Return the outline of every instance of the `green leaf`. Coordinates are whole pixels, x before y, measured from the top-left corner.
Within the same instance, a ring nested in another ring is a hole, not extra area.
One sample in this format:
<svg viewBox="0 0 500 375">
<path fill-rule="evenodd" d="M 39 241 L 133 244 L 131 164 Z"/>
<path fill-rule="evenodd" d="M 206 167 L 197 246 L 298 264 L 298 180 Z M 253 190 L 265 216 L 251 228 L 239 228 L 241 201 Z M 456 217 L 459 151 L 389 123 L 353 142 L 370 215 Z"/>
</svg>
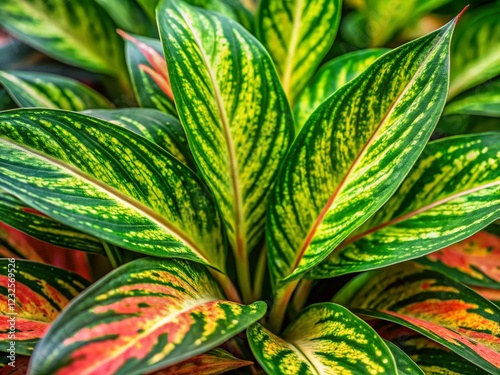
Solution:
<svg viewBox="0 0 500 375">
<path fill-rule="evenodd" d="M 129 32 L 142 35 L 157 36 L 158 32 L 154 24 L 139 4 L 134 0 L 95 0 L 98 4 L 102 6 L 119 27 Z"/>
<path fill-rule="evenodd" d="M 3 0 L 0 9 L 0 24 L 17 38 L 39 50 L 61 61 L 93 71 L 115 75 L 120 75 L 123 71 L 123 61 L 122 44 L 119 37 L 115 32 L 115 26 L 107 14 L 92 0 L 67 1 L 63 0 Z"/>
<path fill-rule="evenodd" d="M 167 67 L 163 57 L 161 42 L 155 39 L 121 33 L 126 42 L 126 59 L 130 77 L 136 98 L 141 107 L 154 108 L 172 115 L 176 116 L 175 106 L 168 79 Z"/>
<path fill-rule="evenodd" d="M 285 91 L 293 106 L 295 99 L 312 76 L 333 43 L 336 36 L 341 14 L 341 0 L 321 0 L 317 1 L 299 0 L 261 0 L 259 5 L 257 19 L 257 35 L 272 56 Z"/>
<path fill-rule="evenodd" d="M 291 112 L 269 56 L 259 42 L 237 23 L 215 13 L 205 12 L 181 2 L 166 0 L 159 5 L 158 19 L 173 90 L 179 115 L 186 132 L 198 168 L 212 190 L 220 209 L 231 245 L 240 259 L 253 249 L 262 238 L 268 191 L 277 174 L 278 168 L 292 139 L 293 123 Z"/>
<path fill-rule="evenodd" d="M 58 268 L 39 263 L 16 259 L 14 263 L 7 259 L 0 259 L 0 343 L 4 349 L 11 341 L 15 341 L 15 351 L 17 355 L 31 355 L 34 347 L 40 338 L 44 335 L 51 323 L 68 303 L 72 299 L 88 286 L 90 283 L 77 274 Z M 10 314 L 15 314 L 15 338 L 9 337 L 11 327 Z M 10 304 L 11 300 L 15 300 L 15 304 Z"/>
<path fill-rule="evenodd" d="M 355 278 L 342 288 L 334 298 L 334 302 L 347 306 L 355 313 L 385 320 L 405 326 L 443 345 L 478 366 L 496 374 L 500 365 L 500 308 L 463 285 L 439 273 L 423 269 L 412 263 L 405 264 L 365 273 Z"/>
<path fill-rule="evenodd" d="M 0 223 L 0 258 L 6 258 L 27 259 L 43 263 L 44 261 L 34 248 L 29 244 L 24 235 L 20 232 L 18 232 L 12 228 L 1 222 Z"/>
<path fill-rule="evenodd" d="M 389 341 L 385 341 L 385 343 L 390 350 L 395 359 L 397 368 L 397 375 L 417 375 L 419 374 L 424 375 L 424 372 L 420 368 L 406 353 L 393 343 Z"/>
<path fill-rule="evenodd" d="M 79 82 L 73 79 L 48 73 L 34 72 L 6 71 L 0 71 L 0 83 L 4 86 L 11 96 L 20 107 L 40 107 L 78 111 L 95 108 L 112 108 L 114 105 L 99 93 Z"/>
<path fill-rule="evenodd" d="M 159 0 L 136 0 L 137 2 L 148 16 L 152 22 L 155 22 L 156 20 L 155 12 L 157 4 L 158 4 Z"/>
<path fill-rule="evenodd" d="M 247 334 L 250 346 L 254 355 L 267 374 L 274 375 L 283 375 L 296 374 L 300 375 L 329 374 L 351 374 L 355 375 L 370 374 L 396 374 L 396 365 L 390 351 L 382 340 L 370 326 L 343 307 L 332 303 L 321 303 L 307 307 L 299 315 L 287 328 L 281 338 L 267 330 L 259 324 L 255 324 L 248 329 Z"/>
<path fill-rule="evenodd" d="M 458 94 L 487 80 L 499 74 L 500 74 L 500 24 L 497 22 L 500 17 L 500 8 L 496 3 L 491 5 L 482 7 L 464 16 L 457 28 L 455 36 L 452 43 L 450 88 L 449 93 L 449 98 L 453 98 Z"/>
<path fill-rule="evenodd" d="M 260 319 L 266 311 L 266 303 L 258 302 L 247 306 L 224 300 L 224 296 L 215 281 L 204 266 L 186 261 L 171 259 L 142 258 L 118 268 L 88 289 L 65 310 L 53 324 L 34 352 L 31 362 L 31 368 L 36 370 L 37 375 L 100 373 L 120 375 L 143 374 L 177 363 L 216 347 Z"/>
<path fill-rule="evenodd" d="M 211 11 L 217 12 L 224 16 L 232 19 L 238 22 L 248 30 L 252 32 L 254 27 L 254 22 L 253 15 L 245 8 L 240 0 L 185 0 L 186 3 Z"/>
<path fill-rule="evenodd" d="M 485 231 L 481 231 L 464 240 L 439 251 L 432 253 L 416 260 L 425 267 L 447 275 L 447 276 L 465 284 L 487 288 L 500 289 L 500 236 Z"/>
<path fill-rule="evenodd" d="M 62 223 L 121 247 L 142 253 L 163 257 L 181 257 L 205 263 L 223 271 L 225 259 L 220 223 L 216 208 L 206 188 L 196 177 L 192 171 L 165 150 L 133 132 L 95 118 L 65 111 L 27 109 L 0 113 L 0 187 L 34 208 Z"/>
<path fill-rule="evenodd" d="M 82 113 L 102 119 L 123 127 L 140 135 L 155 143 L 169 152 L 182 162 L 194 170 L 196 169 L 189 147 L 184 129 L 178 120 L 160 111 L 148 108 L 128 108 L 124 109 L 100 110 L 89 110 Z"/>
<path fill-rule="evenodd" d="M 155 372 L 151 375 L 190 375 L 194 374 L 199 375 L 218 375 L 226 372 L 235 370 L 252 364 L 252 362 L 247 361 L 236 358 L 227 352 L 219 348 L 217 348 L 202 354 L 198 355 L 172 366 L 167 367 L 166 369 Z"/>
<path fill-rule="evenodd" d="M 500 80 L 499 80 L 481 85 L 459 96 L 445 107 L 444 115 L 454 115 L 452 114 L 483 116 L 500 117 Z"/>
<path fill-rule="evenodd" d="M 101 240 L 62 224 L 46 216 L 14 197 L 0 190 L 0 221 L 12 227 L 37 239 L 60 247 L 105 255 Z"/>
<path fill-rule="evenodd" d="M 370 66 L 365 72 L 335 92 L 313 113 L 294 142 L 282 167 L 271 196 L 266 224 L 270 271 L 275 282 L 296 279 L 318 264 L 354 230 L 373 214 L 388 200 L 413 165 L 431 134 L 444 106 L 448 81 L 448 48 L 456 18 L 441 29 L 387 53 Z"/>
<path fill-rule="evenodd" d="M 326 261 L 312 271 L 311 278 L 322 278 L 376 268 L 420 257 L 464 239 L 475 233 L 500 217 L 500 172 L 498 155 L 500 155 L 500 134 L 492 133 L 486 133 L 477 135 L 451 137 L 429 143 L 421 157 L 397 191 L 385 205 L 352 236 L 330 255 Z"/>
<path fill-rule="evenodd" d="M 298 126 L 302 126 L 323 101 L 341 87 L 356 77 L 363 72 L 379 57 L 390 50 L 387 49 L 367 49 L 344 54 L 324 64 L 308 83 L 298 98 L 294 110 L 295 119 Z"/>
</svg>

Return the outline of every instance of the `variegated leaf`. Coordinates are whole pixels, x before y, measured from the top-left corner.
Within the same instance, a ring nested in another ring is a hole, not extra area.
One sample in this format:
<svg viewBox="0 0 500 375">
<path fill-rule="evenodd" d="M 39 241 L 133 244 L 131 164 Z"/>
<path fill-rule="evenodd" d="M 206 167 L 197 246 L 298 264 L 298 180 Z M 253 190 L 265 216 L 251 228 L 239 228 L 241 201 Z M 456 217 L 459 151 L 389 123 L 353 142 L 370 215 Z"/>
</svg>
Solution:
<svg viewBox="0 0 500 375">
<path fill-rule="evenodd" d="M 27 109 L 0 113 L 0 187 L 32 207 L 64 224 L 129 250 L 162 257 L 182 257 L 205 263 L 222 270 L 225 262 L 225 252 L 222 240 L 221 227 L 216 208 L 206 188 L 196 177 L 192 171 L 165 150 L 133 132 L 95 118 L 76 113 L 54 110 Z"/>
<path fill-rule="evenodd" d="M 22 41 L 61 61 L 93 71 L 124 77 L 124 65 L 121 41 L 115 30 L 113 22 L 100 6 L 92 0 L 67 1 L 63 0 L 3 0 L 0 9 L 0 24 L 9 32 Z"/>
<path fill-rule="evenodd" d="M 20 232 L 1 222 L 0 223 L 0 258 L 8 258 L 27 259 L 39 262 L 43 262 L 43 259 L 25 238 L 26 236 Z"/>
<path fill-rule="evenodd" d="M 0 259 L 0 343 L 3 349 L 8 342 L 15 341 L 15 354 L 30 355 L 37 341 L 44 335 L 51 323 L 72 298 L 76 296 L 89 285 L 88 281 L 74 273 L 40 263 L 19 260 Z"/>
<path fill-rule="evenodd" d="M 302 126 L 318 106 L 328 97 L 340 88 L 363 72 L 379 57 L 390 50 L 386 49 L 367 49 L 359 51 L 348 53 L 334 59 L 323 65 L 307 84 L 299 96 L 294 109 L 295 120 L 298 126 Z"/>
<path fill-rule="evenodd" d="M 135 35 L 127 34 L 123 32 L 119 32 L 125 40 L 126 46 L 126 59 L 130 77 L 137 101 L 141 107 L 154 108 L 174 116 L 176 115 L 175 106 L 166 64 L 163 55 L 161 43 L 159 40 Z"/>
<path fill-rule="evenodd" d="M 266 304 L 259 302 L 246 306 L 225 300 L 220 288 L 204 266 L 186 261 L 172 259 L 142 258 L 120 267 L 89 288 L 65 310 L 53 324 L 34 352 L 28 374 L 32 375 L 99 374 L 130 375 L 147 373 L 182 361 L 216 347 L 258 320 L 265 314 Z"/>
<path fill-rule="evenodd" d="M 459 96 L 445 107 L 444 115 L 470 115 L 479 116 L 500 117 L 500 80 L 494 81 L 480 85 Z"/>
<path fill-rule="evenodd" d="M 478 366 L 492 373 L 497 373 L 500 366 L 500 308 L 463 285 L 439 273 L 421 268 L 412 263 L 406 263 L 376 271 L 368 272 L 353 279 L 334 297 L 334 301 L 347 306 L 356 313 L 385 320 L 405 326 L 443 345 Z"/>
<path fill-rule="evenodd" d="M 73 79 L 48 73 L 12 71 L 0 71 L 0 83 L 4 86 L 11 96 L 20 107 L 40 107 L 78 111 L 95 108 L 110 108 L 114 105 L 99 93 L 77 81 Z"/>
<path fill-rule="evenodd" d="M 387 53 L 370 66 L 365 72 L 335 92 L 313 113 L 302 129 L 285 160 L 271 195 L 266 228 L 270 269 L 275 282 L 296 279 L 318 264 L 354 230 L 380 208 L 390 197 L 404 178 L 423 149 L 440 115 L 446 99 L 448 79 L 448 49 L 456 18 L 439 30 Z"/>
<path fill-rule="evenodd" d="M 191 153 L 189 147 L 184 129 L 177 119 L 162 112 L 151 108 L 127 108 L 125 109 L 101 110 L 90 110 L 82 113 L 92 116 L 97 117 L 123 127 L 140 135 L 155 143 L 169 152 L 186 165 L 195 171 L 195 164 Z"/>
<path fill-rule="evenodd" d="M 417 260 L 421 265 L 444 274 L 465 284 L 488 288 L 500 289 L 500 236 L 486 231 L 482 231 L 464 240 L 439 251 L 430 254 Z"/>
<path fill-rule="evenodd" d="M 150 375 L 190 375 L 194 374 L 201 375 L 218 375 L 244 367 L 252 364 L 252 362 L 247 361 L 236 358 L 222 349 L 217 348 L 202 354 L 198 355 L 172 366 L 170 366 L 165 369 L 153 373 Z"/>
<path fill-rule="evenodd" d="M 39 240 L 58 246 L 65 248 L 84 251 L 103 255 L 105 254 L 100 240 L 56 221 L 27 205 L 13 196 L 0 190 L 0 221 Z M 30 257 L 24 257 L 27 259 L 36 260 Z"/>
<path fill-rule="evenodd" d="M 386 345 L 387 345 L 396 361 L 397 373 L 399 375 L 424 375 L 424 373 L 420 367 L 402 350 L 396 345 L 389 341 L 385 341 Z"/>
<path fill-rule="evenodd" d="M 292 139 L 293 125 L 292 115 L 271 61 L 262 45 L 244 29 L 234 21 L 214 13 L 201 11 L 182 2 L 166 0 L 159 5 L 158 20 L 178 112 L 199 170 L 212 190 L 221 212 L 230 242 L 237 258 L 237 264 L 243 268 L 238 273 L 243 287 L 249 284 L 248 276 L 245 271 L 248 253 L 262 240 L 268 192 L 275 179 L 281 162 Z"/>
<path fill-rule="evenodd" d="M 257 34 L 271 55 L 273 59 L 285 91 L 291 104 L 295 104 L 295 99 L 310 79 L 333 43 L 336 36 L 341 14 L 341 0 L 260 0 L 257 18 Z"/>
<path fill-rule="evenodd" d="M 500 74 L 500 24 L 498 20 L 500 17 L 500 7 L 496 4 L 492 4 L 477 9 L 465 15 L 459 26 L 453 40 L 451 54 L 451 70 L 449 98 L 453 98 L 458 94 L 464 91 Z"/>
<path fill-rule="evenodd" d="M 311 278 L 322 278 L 381 267 L 426 255 L 468 237 L 500 217 L 500 134 L 485 133 L 477 135 L 451 137 L 429 143 L 421 157 L 398 190 L 384 206 L 353 235 L 331 254 L 326 261 L 312 271 Z"/>
<path fill-rule="evenodd" d="M 251 349 L 259 363 L 269 375 L 313 375 L 322 374 L 326 375 L 345 374 L 361 375 L 366 374 L 396 374 L 396 366 L 393 356 L 383 341 L 370 326 L 343 307 L 332 303 L 323 303 L 310 306 L 303 310 L 299 315 L 287 328 L 281 338 L 270 332 L 259 324 L 255 324 L 248 329 L 247 334 Z"/>
<path fill-rule="evenodd" d="M 217 12 L 238 22 L 248 30 L 252 32 L 254 28 L 254 21 L 253 16 L 247 8 L 243 4 L 241 0 L 185 0 L 186 3 L 211 11 Z"/>
</svg>

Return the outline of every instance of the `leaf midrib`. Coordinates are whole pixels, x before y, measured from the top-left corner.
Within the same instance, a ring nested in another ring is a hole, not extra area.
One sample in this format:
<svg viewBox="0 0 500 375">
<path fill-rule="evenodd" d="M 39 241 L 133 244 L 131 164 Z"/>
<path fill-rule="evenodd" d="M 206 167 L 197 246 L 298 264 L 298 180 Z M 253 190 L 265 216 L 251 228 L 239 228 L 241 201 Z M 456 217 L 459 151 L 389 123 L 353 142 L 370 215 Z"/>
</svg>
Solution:
<svg viewBox="0 0 500 375">
<path fill-rule="evenodd" d="M 117 189 L 110 186 L 81 171 L 77 168 L 60 160 L 33 149 L 25 145 L 20 144 L 4 137 L 0 137 L 0 142 L 2 141 L 14 148 L 20 149 L 22 151 L 31 154 L 49 164 L 61 169 L 65 172 L 84 181 L 102 191 L 107 195 L 111 196 L 122 204 L 140 212 L 145 217 L 178 239 L 187 246 L 202 260 L 208 264 L 212 264 L 198 246 L 190 239 L 188 235 L 178 228 L 174 226 L 153 210 L 135 199 L 124 194 Z M 22 199 L 12 192 L 8 192 L 22 201 L 27 201 Z M 49 216 L 50 213 L 41 210 L 39 211 Z M 71 226 L 71 224 L 66 225 Z"/>
</svg>

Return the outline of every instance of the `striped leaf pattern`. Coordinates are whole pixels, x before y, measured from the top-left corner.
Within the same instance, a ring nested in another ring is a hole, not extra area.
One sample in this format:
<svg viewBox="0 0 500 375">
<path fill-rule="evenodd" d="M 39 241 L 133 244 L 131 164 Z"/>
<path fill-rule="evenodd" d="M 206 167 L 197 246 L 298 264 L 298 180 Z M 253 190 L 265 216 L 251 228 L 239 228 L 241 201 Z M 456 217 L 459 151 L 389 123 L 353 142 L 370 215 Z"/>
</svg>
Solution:
<svg viewBox="0 0 500 375">
<path fill-rule="evenodd" d="M 190 375 L 194 374 L 201 375 L 218 375 L 226 372 L 235 370 L 252 364 L 252 362 L 238 359 L 227 352 L 219 348 L 217 348 L 202 354 L 198 355 L 172 366 L 167 367 L 167 368 L 153 373 L 152 375 Z"/>
<path fill-rule="evenodd" d="M 452 115 L 456 114 L 493 117 L 500 117 L 500 79 L 492 82 L 483 84 L 459 96 L 445 107 L 444 115 Z"/>
<path fill-rule="evenodd" d="M 213 202 L 206 188 L 196 177 L 193 172 L 169 153 L 158 146 L 133 132 L 95 118 L 70 112 L 36 109 L 26 109 L 0 113 L 0 187 L 34 208 L 62 223 L 127 249 L 162 257 L 182 257 L 209 264 L 222 270 L 225 261 L 220 222 Z"/>
<path fill-rule="evenodd" d="M 405 264 L 365 273 L 352 280 L 334 297 L 334 301 L 350 307 L 356 313 L 385 320 L 405 326 L 443 345 L 478 366 L 493 373 L 497 373 L 500 366 L 500 308 L 463 285 L 439 273 L 421 268 L 412 263 Z"/>
<path fill-rule="evenodd" d="M 370 66 L 365 72 L 338 90 L 315 111 L 300 132 L 283 164 L 271 195 L 267 224 L 267 236 L 270 270 L 275 281 L 296 279 L 321 261 L 353 231 L 386 202 L 406 175 L 424 147 L 441 113 L 446 98 L 448 79 L 448 56 L 449 44 L 455 19 L 441 29 L 387 53 Z"/>
<path fill-rule="evenodd" d="M 480 8 L 465 15 L 459 26 L 452 44 L 451 72 L 449 98 L 453 98 L 458 94 L 464 91 L 500 74 L 500 24 L 498 20 L 500 17 L 500 8 L 495 4 Z"/>
<path fill-rule="evenodd" d="M 43 262 L 43 260 L 37 252 L 26 240 L 25 236 L 20 234 L 19 232 L 1 222 L 0 223 L 0 258 L 8 258 L 27 259 L 39 262 Z"/>
<path fill-rule="evenodd" d="M 176 116 L 176 111 L 165 61 L 163 55 L 161 43 L 159 40 L 120 32 L 126 43 L 126 57 L 129 74 L 137 101 L 141 107 L 154 108 L 164 112 L 168 114 Z"/>
<path fill-rule="evenodd" d="M 248 30 L 252 32 L 254 28 L 254 21 L 253 16 L 250 11 L 246 9 L 241 0 L 185 0 L 186 3 L 211 11 L 217 12 L 224 16 L 232 19 L 238 22 Z"/>
<path fill-rule="evenodd" d="M 69 1 L 63 0 L 3 0 L 0 10 L 0 25 L 17 38 L 28 44 L 61 61 L 93 71 L 105 73 L 112 75 L 119 75 L 123 73 L 123 62 L 122 44 L 119 37 L 115 32 L 115 26 L 110 18 L 97 3 L 92 0 Z"/>
<path fill-rule="evenodd" d="M 441 273 L 445 274 L 449 277 L 455 279 L 464 284 L 486 288 L 500 289 L 500 238 L 498 235 L 485 231 L 481 231 L 464 240 L 439 251 L 430 254 L 417 260 L 421 265 Z"/>
<path fill-rule="evenodd" d="M 140 135 L 155 143 L 169 152 L 182 162 L 194 170 L 195 164 L 191 153 L 189 147 L 184 129 L 177 119 L 162 112 L 151 108 L 126 108 L 124 109 L 100 110 L 93 110 L 85 111 L 84 114 L 97 117 L 123 127 Z"/>
<path fill-rule="evenodd" d="M 265 314 L 266 304 L 259 302 L 246 306 L 224 300 L 221 290 L 204 266 L 186 261 L 171 259 L 142 258 L 118 268 L 88 289 L 64 311 L 53 324 L 34 352 L 28 374 L 45 375 L 83 374 L 87 373 L 124 375 L 148 373 L 166 366 L 175 364 L 216 347 L 258 320 Z"/>
<path fill-rule="evenodd" d="M 424 373 L 420 367 L 402 350 L 396 345 L 389 341 L 385 341 L 386 345 L 390 350 L 396 362 L 397 372 L 398 375 L 424 375 Z"/>
<path fill-rule="evenodd" d="M 364 71 L 379 57 L 390 50 L 387 49 L 368 49 L 359 51 L 348 53 L 334 59 L 323 65 L 307 84 L 299 96 L 294 109 L 295 120 L 298 126 L 302 126 L 318 106 L 328 97 L 348 82 L 355 78 Z"/>
<path fill-rule="evenodd" d="M 0 71 L 0 83 L 4 86 L 11 96 L 20 107 L 40 107 L 78 111 L 95 108 L 112 108 L 114 105 L 99 93 L 77 81 L 73 79 L 48 73 L 32 72 Z"/>
<path fill-rule="evenodd" d="M 269 375 L 287 375 L 291 374 L 306 375 L 325 374 L 323 375 L 346 374 L 360 375 L 365 374 L 396 374 L 395 362 L 390 351 L 382 340 L 370 326 L 343 307 L 332 303 L 322 303 L 309 306 L 303 310 L 284 332 L 281 338 L 267 330 L 259 324 L 255 324 L 248 329 L 247 334 L 252 351 L 260 364 Z"/>
<path fill-rule="evenodd" d="M 292 105 L 298 95 L 312 76 L 333 43 L 336 36 L 341 14 L 341 0 L 262 0 L 259 4 L 257 19 L 257 35 L 272 56 L 285 91 Z"/>
<path fill-rule="evenodd" d="M 500 144 L 500 135 L 495 133 L 486 133 L 477 135 L 452 137 L 429 143 L 421 157 L 393 197 L 353 236 L 345 241 L 343 245 L 332 253 L 325 262 L 312 271 L 312 277 L 321 278 L 376 268 L 423 256 L 468 237 L 500 217 L 500 170 L 499 166 Z"/>
<path fill-rule="evenodd" d="M 268 191 L 277 174 L 278 168 L 292 138 L 293 124 L 292 115 L 270 58 L 261 44 L 236 22 L 215 13 L 203 12 L 181 2 L 166 0 L 160 5 L 158 19 L 173 90 L 179 115 L 186 132 L 197 166 L 212 190 L 220 209 L 227 231 L 230 242 L 238 258 L 245 257 L 262 237 Z"/>
<path fill-rule="evenodd" d="M 35 345 L 47 330 L 51 323 L 72 298 L 76 296 L 90 284 L 78 275 L 61 269 L 39 263 L 16 259 L 14 271 L 9 264 L 13 264 L 7 259 L 0 259 L 0 343 L 3 349 L 9 341 L 15 341 L 16 354 L 23 355 L 30 355 Z M 9 338 L 10 328 L 9 313 L 18 313 L 15 317 L 15 338 Z M 9 276 L 12 272 L 16 277 Z"/>
</svg>

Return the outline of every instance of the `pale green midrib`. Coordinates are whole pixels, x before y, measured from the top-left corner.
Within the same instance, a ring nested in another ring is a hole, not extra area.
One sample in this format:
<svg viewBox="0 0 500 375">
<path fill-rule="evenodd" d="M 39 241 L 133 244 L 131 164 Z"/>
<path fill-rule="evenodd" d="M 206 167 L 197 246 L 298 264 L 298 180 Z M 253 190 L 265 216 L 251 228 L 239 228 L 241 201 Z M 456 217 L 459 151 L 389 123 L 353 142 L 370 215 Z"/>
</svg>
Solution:
<svg viewBox="0 0 500 375">
<path fill-rule="evenodd" d="M 73 45 L 82 46 L 82 44 L 87 55 L 92 56 L 93 60 L 98 62 L 102 69 L 109 72 L 113 72 L 114 68 L 109 66 L 107 60 L 102 58 L 105 54 L 100 55 L 95 52 L 92 48 L 89 49 L 90 45 L 86 43 L 81 43 L 81 39 L 78 39 L 70 32 L 74 29 L 68 29 L 57 23 L 49 23 L 49 27 L 56 31 L 56 35 L 64 35 L 69 36 L 69 39 L 75 44 Z M 35 6 L 33 6 L 25 1 L 21 0 L 17 1 L 23 1 L 23 3 L 28 10 L 28 14 L 39 14 L 43 18 L 47 17 L 48 15 L 41 11 Z"/>
<path fill-rule="evenodd" d="M 425 70 L 427 63 L 434 54 L 433 52 L 440 47 L 442 41 L 447 37 L 448 33 L 444 32 L 439 38 L 437 42 L 433 43 L 431 49 L 422 63 L 405 87 L 391 105 L 387 112 L 378 124 L 369 140 L 363 147 L 337 188 L 318 217 L 322 221 L 333 203 L 336 197 L 340 194 L 347 183 L 348 178 L 350 174 L 358 165 L 369 147 L 374 141 L 379 131 L 395 109 L 396 105 L 399 101 L 409 90 L 421 71 Z M 308 232 L 297 258 L 292 268 L 293 273 L 299 265 L 303 257 L 314 237 L 315 232 L 321 223 L 316 220 Z"/>
<path fill-rule="evenodd" d="M 174 237 L 178 238 L 202 260 L 208 264 L 212 264 L 194 242 L 182 231 L 179 228 L 175 227 L 154 211 L 133 198 L 126 196 L 118 190 L 96 179 L 74 167 L 64 163 L 60 160 L 44 154 L 27 146 L 15 142 L 9 139 L 0 136 L 0 142 L 2 141 L 11 147 L 18 149 L 29 154 L 31 154 L 49 164 L 61 169 L 65 172 L 92 185 L 107 195 L 110 195 L 122 204 L 133 209 L 133 211 L 138 211 L 150 220 L 170 234 Z M 3 189 L 14 196 L 23 201 L 23 200 L 15 194 Z"/>
<path fill-rule="evenodd" d="M 293 106 L 293 100 L 292 93 L 290 88 L 294 63 L 295 54 L 297 46 L 300 30 L 302 16 L 303 0 L 295 0 L 295 12 L 293 22 L 293 26 L 292 35 L 290 39 L 289 47 L 287 51 L 287 58 L 285 64 L 285 68 L 283 74 L 283 87 L 291 103 L 291 106 Z"/>
<path fill-rule="evenodd" d="M 239 178 L 237 159 L 231 134 L 229 120 L 224 105 L 218 82 L 210 65 L 202 43 L 195 31 L 191 26 L 181 9 L 179 8 L 181 16 L 194 38 L 199 50 L 206 68 L 209 74 L 210 79 L 214 89 L 214 98 L 220 114 L 224 137 L 227 146 L 229 157 L 231 186 L 234 198 L 233 201 L 233 215 L 235 222 L 235 252 L 238 257 L 242 258 L 246 257 L 246 230 L 243 228 L 245 224 L 243 212 L 243 208 Z"/>
<path fill-rule="evenodd" d="M 317 368 L 312 359 L 310 359 L 300 347 L 299 345 L 292 341 L 285 341 L 288 342 L 297 353 L 304 358 L 307 363 L 309 364 L 309 368 L 314 371 L 317 375 L 322 375 L 322 374 Z"/>
</svg>

